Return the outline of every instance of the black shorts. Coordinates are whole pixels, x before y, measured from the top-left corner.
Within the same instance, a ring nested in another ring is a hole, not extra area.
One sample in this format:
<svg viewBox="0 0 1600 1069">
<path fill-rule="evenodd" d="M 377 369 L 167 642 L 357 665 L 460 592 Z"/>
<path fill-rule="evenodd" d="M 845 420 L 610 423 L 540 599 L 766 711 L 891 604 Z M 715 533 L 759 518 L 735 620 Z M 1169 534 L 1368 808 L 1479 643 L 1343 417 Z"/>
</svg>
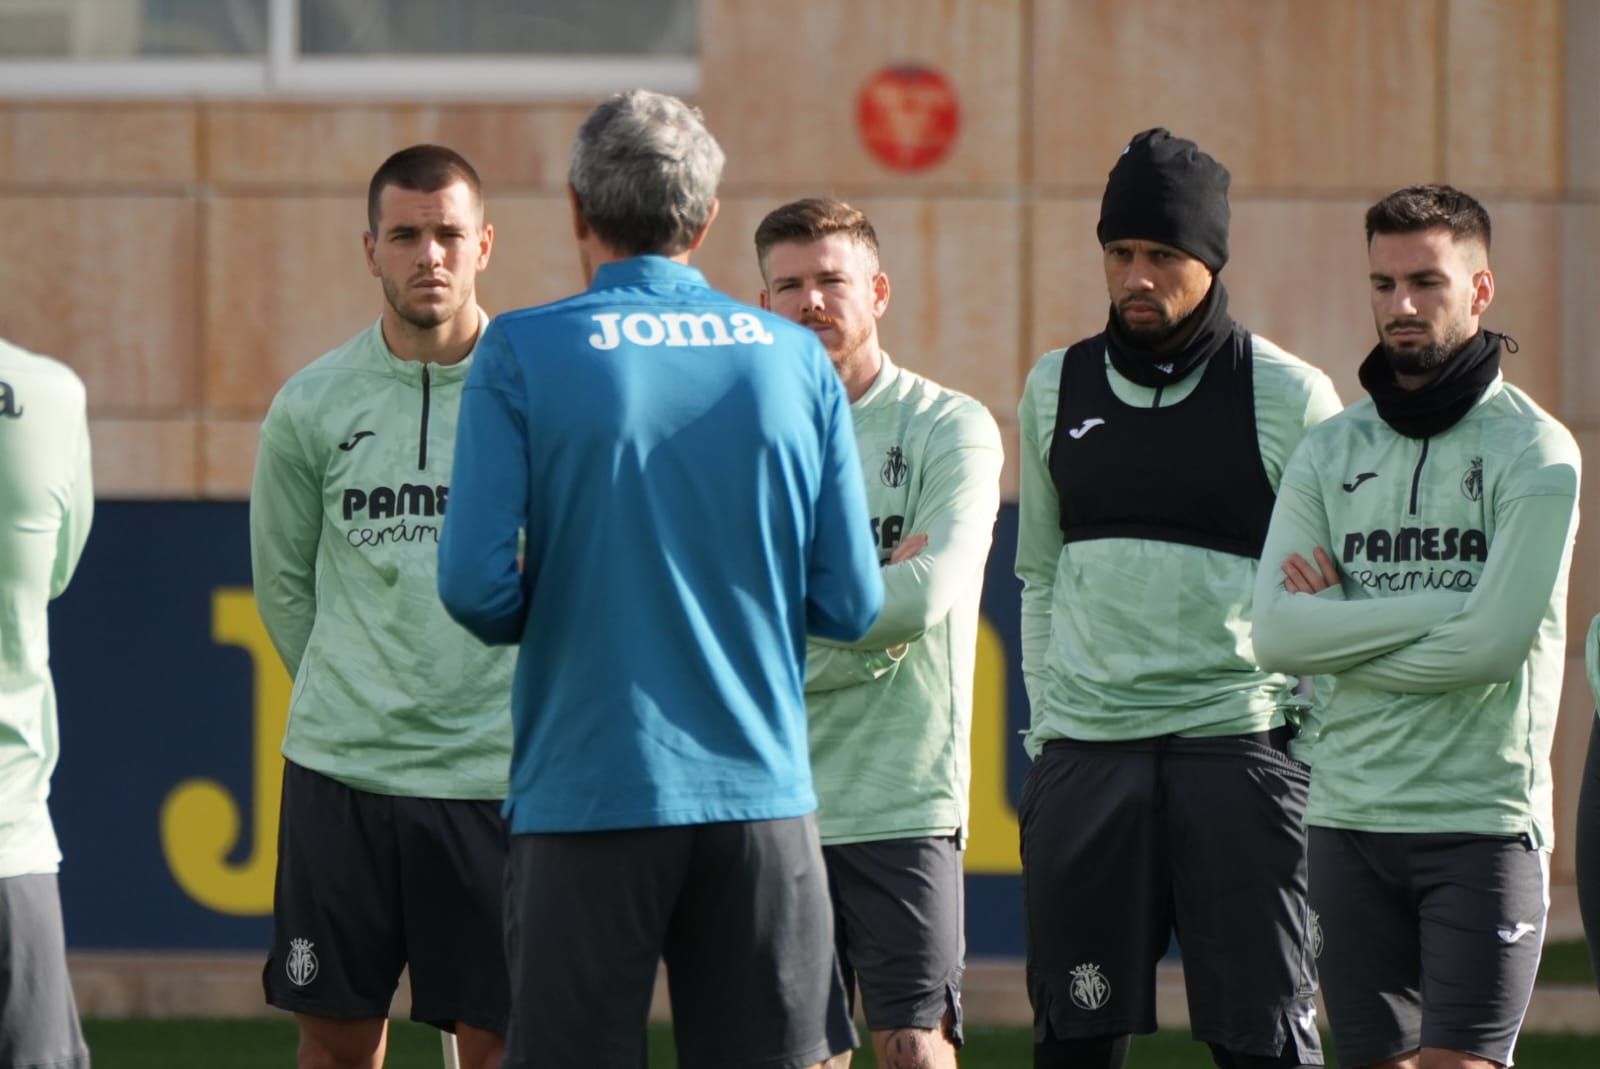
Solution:
<svg viewBox="0 0 1600 1069">
<path fill-rule="evenodd" d="M 1458 1050 L 1507 1066 L 1532 992 L 1543 939 L 1548 901 L 1548 857 L 1523 839 L 1467 835 L 1374 833 L 1315 827 L 1311 829 L 1312 901 L 1323 937 L 1319 966 L 1335 1046 L 1342 1064 L 1366 1066 L 1424 1046 Z"/>
<path fill-rule="evenodd" d="M 413 1019 L 453 1032 L 456 1022 L 504 1035 L 509 1017 L 509 983 L 505 964 L 501 900 L 507 838 L 498 803 L 389 796 L 357 790 L 290 762 L 285 762 L 274 907 L 274 937 L 262 978 L 268 1003 L 288 1011 L 338 1019 L 386 1017 L 402 970 L 409 965 Z"/>
<path fill-rule="evenodd" d="M 851 1049 L 856 1043 L 833 950 L 831 913 L 814 817 L 581 833 L 513 835 L 506 882 L 507 938 L 515 1006 L 503 1069 L 635 1069 L 645 1063 L 646 1024 L 659 960 L 666 963 L 678 1064 L 704 1069 L 722 1066 L 800 1069 Z"/>
<path fill-rule="evenodd" d="M 1037 1040 L 1106 1036 L 1155 1031 L 1155 968 L 1176 933 L 1182 952 L 1192 1035 L 1198 1040 L 1235 1053 L 1274 1057 L 1292 1054 L 1303 1064 L 1323 1063 L 1315 1022 L 1315 969 L 1310 949 L 1305 836 L 1302 818 L 1309 785 L 1308 771 L 1286 754 L 1287 731 L 1266 735 L 1204 739 L 1166 738 L 1123 743 L 1049 742 L 1028 773 L 1020 805 L 1028 980 Z"/>
<path fill-rule="evenodd" d="M 867 1027 L 874 1032 L 904 1028 L 939 1029 L 948 1012 L 951 1022 L 950 1038 L 958 1048 L 962 1041 L 960 990 L 965 951 L 961 852 L 952 837 L 919 837 L 827 846 L 823 848 L 833 909 L 837 952 L 852 1009 L 856 985 L 860 986 Z"/>
<path fill-rule="evenodd" d="M 1591 734 L 1578 805 L 1576 855 L 1577 881 L 1580 909 L 1596 985 L 1600 989 L 1600 721 L 1591 720 Z"/>
<path fill-rule="evenodd" d="M 90 1056 L 82 1034 L 65 959 L 62 917 L 56 875 L 34 874 L 0 879 L 0 1068 L 49 1066 L 53 1069 L 88 1069 Z"/>
</svg>

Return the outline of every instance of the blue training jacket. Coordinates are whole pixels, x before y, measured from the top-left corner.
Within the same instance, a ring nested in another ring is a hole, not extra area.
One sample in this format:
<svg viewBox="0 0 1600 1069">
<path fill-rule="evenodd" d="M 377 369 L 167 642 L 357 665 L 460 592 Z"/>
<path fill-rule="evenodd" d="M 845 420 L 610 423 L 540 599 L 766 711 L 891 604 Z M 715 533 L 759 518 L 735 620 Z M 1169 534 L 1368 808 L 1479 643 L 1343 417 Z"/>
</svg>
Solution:
<svg viewBox="0 0 1600 1069">
<path fill-rule="evenodd" d="M 711 289 L 697 269 L 647 255 L 600 267 L 587 293 L 496 317 L 481 338 L 463 395 L 450 496 L 439 556 L 440 597 L 453 617 L 487 643 L 520 643 L 512 703 L 515 738 L 506 813 L 513 833 L 584 831 L 793 817 L 815 810 L 802 691 L 805 635 L 850 642 L 867 632 L 882 606 L 882 591 L 846 396 L 813 333 Z M 526 529 L 525 564 L 518 572 L 519 532 Z"/>
</svg>

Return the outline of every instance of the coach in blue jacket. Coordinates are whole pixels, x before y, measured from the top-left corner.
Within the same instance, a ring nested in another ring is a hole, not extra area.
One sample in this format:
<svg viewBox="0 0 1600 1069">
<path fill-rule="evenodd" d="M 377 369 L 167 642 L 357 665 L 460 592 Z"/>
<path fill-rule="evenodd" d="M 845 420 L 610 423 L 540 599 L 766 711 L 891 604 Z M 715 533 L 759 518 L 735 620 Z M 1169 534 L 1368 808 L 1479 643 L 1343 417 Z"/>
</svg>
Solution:
<svg viewBox="0 0 1600 1069">
<path fill-rule="evenodd" d="M 809 1067 L 854 1045 L 834 970 L 830 912 L 815 824 L 802 688 L 805 634 L 852 642 L 870 627 L 883 601 L 846 397 L 814 333 L 714 291 L 687 261 L 713 222 L 723 154 L 694 109 L 671 97 L 635 90 L 603 102 L 580 128 L 568 175 L 574 227 L 588 291 L 560 302 L 498 316 L 482 337 L 464 394 L 439 570 L 440 595 L 454 617 L 488 643 L 521 643 L 514 690 L 507 919 L 514 1005 L 505 1067 L 642 1065 L 646 1019 L 658 958 L 667 961 L 680 1064 Z"/>
</svg>

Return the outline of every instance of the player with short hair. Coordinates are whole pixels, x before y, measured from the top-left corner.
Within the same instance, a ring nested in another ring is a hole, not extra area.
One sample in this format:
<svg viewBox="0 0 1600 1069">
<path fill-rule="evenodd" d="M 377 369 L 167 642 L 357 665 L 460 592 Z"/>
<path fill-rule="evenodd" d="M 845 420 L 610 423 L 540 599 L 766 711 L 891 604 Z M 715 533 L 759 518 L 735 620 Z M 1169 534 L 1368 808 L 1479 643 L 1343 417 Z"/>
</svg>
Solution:
<svg viewBox="0 0 1600 1069">
<path fill-rule="evenodd" d="M 1553 840 L 1550 753 L 1563 672 L 1567 575 L 1577 516 L 1580 457 L 1571 433 L 1501 375 L 1501 356 L 1516 345 L 1479 325 L 1494 296 L 1489 215 L 1475 198 L 1447 185 L 1399 189 L 1372 206 L 1366 217 L 1371 305 L 1379 341 L 1359 369 L 1368 397 L 1309 432 L 1282 480 L 1255 592 L 1256 651 L 1265 666 L 1281 671 L 1332 675 L 1305 733 L 1313 775 L 1305 819 L 1311 830 L 1311 897 L 1323 931 L 1322 984 L 1341 1063 L 1354 1067 L 1472 1069 L 1508 1065 L 1535 979 L 1548 906 L 1548 851 Z"/>
<path fill-rule="evenodd" d="M 837 969 L 806 742 L 802 660 L 806 633 L 853 642 L 873 623 L 883 599 L 844 391 L 813 333 L 712 290 L 688 261 L 715 217 L 723 154 L 698 112 L 672 97 L 635 89 L 602 102 L 581 125 L 569 168 L 569 201 L 586 291 L 563 301 L 498 316 L 484 336 L 463 404 L 451 505 L 440 553 L 439 590 L 450 612 L 486 641 L 518 644 L 506 928 L 515 996 L 506 1067 L 635 1067 L 644 1061 L 645 1026 L 658 960 L 666 959 L 680 1065 L 811 1066 L 854 1045 Z"/>
<path fill-rule="evenodd" d="M 489 264 L 494 230 L 484 220 L 479 178 L 469 163 L 449 148 L 422 144 L 395 153 L 374 173 L 369 188 L 365 258 L 385 297 L 379 321 L 288 379 L 263 423 L 251 500 L 251 551 L 257 601 L 269 634 L 295 682 L 284 746 L 285 766 L 272 946 L 263 977 L 268 1002 L 297 1014 L 301 1069 L 369 1069 L 383 1063 L 388 1009 L 403 967 L 410 967 L 413 1018 L 455 1033 L 464 1069 L 498 1067 L 510 1004 L 500 921 L 505 832 L 498 810 L 507 790 L 513 652 L 488 648 L 450 619 L 438 601 L 435 580 L 437 545 L 447 503 L 458 406 L 486 316 L 475 299 L 475 276 Z"/>
<path fill-rule="evenodd" d="M 0 340 L 0 1068 L 88 1069 L 91 1059 L 83 1038 L 67 968 L 57 875 L 62 857 L 46 803 L 59 752 L 58 713 L 49 665 L 48 602 L 64 592 L 77 566 L 91 526 L 94 502 L 84 384 L 66 365 Z"/>
<path fill-rule="evenodd" d="M 818 334 L 841 378 L 850 406 L 886 594 L 884 610 L 870 631 L 852 644 L 812 640 L 808 645 L 806 688 L 810 744 L 839 957 L 851 993 L 858 983 L 878 1062 L 887 1069 L 953 1065 L 962 1037 L 959 995 L 965 952 L 961 852 L 967 831 L 972 687 L 983 573 L 998 505 L 1003 450 L 997 425 L 981 403 L 896 365 L 879 346 L 877 325 L 889 302 L 889 277 L 881 268 L 876 231 L 863 212 L 833 198 L 808 198 L 776 208 L 759 225 L 754 241 L 764 284 L 759 303 Z"/>
<path fill-rule="evenodd" d="M 1108 175 L 1097 231 L 1111 306 L 1105 331 L 1044 356 L 1028 377 L 1019 415 L 1022 436 L 1017 574 L 1023 580 L 1022 655 L 1031 713 L 1026 749 L 1034 758 L 1019 805 L 1030 986 L 1037 1067 L 1113 1067 L 1125 1064 L 1130 1035 L 1155 1030 L 1155 967 L 1177 931 L 1193 1034 L 1225 1069 L 1320 1065 L 1303 826 L 1308 773 L 1288 752 L 1294 679 L 1257 664 L 1247 615 L 1274 495 L 1288 459 L 1307 430 L 1340 407 L 1328 376 L 1233 321 L 1220 273 L 1228 259 L 1229 171 L 1195 144 L 1157 127 L 1133 137 Z"/>
</svg>

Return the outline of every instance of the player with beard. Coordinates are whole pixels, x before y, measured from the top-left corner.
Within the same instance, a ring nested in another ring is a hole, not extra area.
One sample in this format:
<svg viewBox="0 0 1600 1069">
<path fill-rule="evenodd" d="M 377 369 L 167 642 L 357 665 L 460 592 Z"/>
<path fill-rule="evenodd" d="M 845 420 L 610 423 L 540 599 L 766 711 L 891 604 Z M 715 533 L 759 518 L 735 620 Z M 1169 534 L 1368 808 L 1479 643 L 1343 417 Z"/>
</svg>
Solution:
<svg viewBox="0 0 1600 1069">
<path fill-rule="evenodd" d="M 815 331 L 845 386 L 885 587 L 885 607 L 872 628 L 855 643 L 808 641 L 805 687 L 810 748 L 840 963 L 851 993 L 859 987 L 878 1062 L 887 1069 L 950 1069 L 962 1039 L 959 991 L 965 960 L 961 854 L 967 833 L 972 688 L 983 574 L 998 506 L 1003 450 L 997 425 L 982 404 L 897 365 L 879 345 L 877 325 L 891 295 L 874 228 L 864 213 L 836 199 L 811 198 L 784 205 L 766 216 L 754 234 L 762 278 L 761 305 Z M 849 1064 L 848 1053 L 829 1066 Z"/>
<path fill-rule="evenodd" d="M 1044 356 L 1028 377 L 1020 412 L 1022 442 L 1017 573 L 1023 582 L 1022 654 L 1031 712 L 1025 747 L 1033 758 L 1020 805 L 1029 987 L 1035 1015 L 1034 1065 L 1053 1069 L 1125 1065 L 1130 1034 L 1155 1030 L 1154 968 L 1176 932 L 1182 949 L 1192 1034 L 1209 1046 L 1217 1066 L 1251 1069 L 1321 1064 L 1303 826 L 1308 773 L 1288 752 L 1295 679 L 1256 664 L 1249 624 L 1250 596 L 1278 480 L 1305 431 L 1340 408 L 1328 377 L 1231 320 L 1219 272 L 1228 260 L 1228 171 L 1193 143 L 1156 128 L 1134 137 L 1108 176 L 1098 228 L 1111 307 L 1106 331 Z"/>
<path fill-rule="evenodd" d="M 1534 981 L 1546 920 L 1552 798 L 1549 758 L 1563 674 L 1566 584 L 1577 511 L 1580 454 L 1569 431 L 1500 375 L 1501 354 L 1517 350 L 1508 338 L 1479 327 L 1494 295 L 1488 214 L 1474 198 L 1448 186 L 1418 186 L 1393 192 L 1366 213 L 1372 304 L 1379 342 L 1359 370 L 1369 397 L 1310 432 L 1282 480 L 1255 593 L 1256 652 L 1264 667 L 1333 677 L 1305 731 L 1313 782 L 1305 820 L 1311 827 L 1311 895 L 1325 939 L 1319 969 L 1341 1065 L 1388 1069 L 1479 1069 L 1508 1065 Z"/>
<path fill-rule="evenodd" d="M 379 321 L 290 378 L 276 397 L 263 425 L 251 498 L 251 547 L 256 599 L 267 630 L 295 682 L 287 726 L 272 946 L 263 977 L 268 1002 L 297 1014 L 300 1069 L 374 1069 L 383 1063 L 388 1009 L 402 969 L 410 965 L 413 1018 L 455 1033 L 464 1069 L 488 1069 L 501 1061 L 509 1011 L 509 984 L 502 942 L 500 883 L 507 847 L 499 806 L 506 794 L 511 745 L 509 709 L 514 651 L 488 648 L 448 617 L 436 594 L 436 555 L 453 459 L 457 407 L 486 316 L 475 300 L 475 278 L 489 263 L 494 229 L 484 222 L 479 180 L 469 162 L 445 147 L 419 144 L 390 156 L 370 180 L 364 247 L 368 269 L 381 283 L 385 301 Z"/>
</svg>

